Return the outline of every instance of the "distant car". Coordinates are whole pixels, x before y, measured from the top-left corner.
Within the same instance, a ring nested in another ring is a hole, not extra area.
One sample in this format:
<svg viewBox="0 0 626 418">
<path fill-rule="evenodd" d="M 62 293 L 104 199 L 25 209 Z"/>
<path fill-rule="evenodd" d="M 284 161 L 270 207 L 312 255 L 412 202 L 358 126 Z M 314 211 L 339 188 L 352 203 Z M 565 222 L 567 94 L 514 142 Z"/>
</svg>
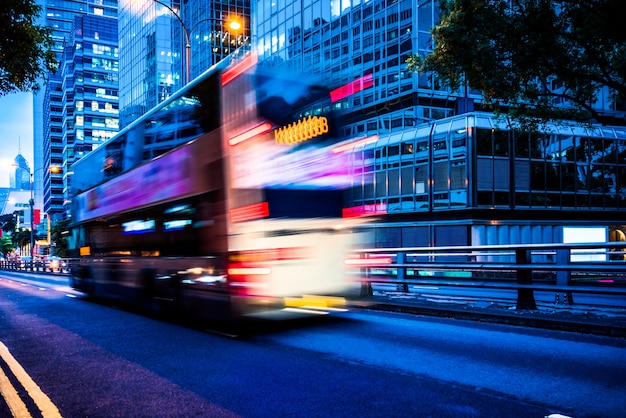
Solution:
<svg viewBox="0 0 626 418">
<path fill-rule="evenodd" d="M 55 256 L 50 256 L 47 260 L 46 270 L 50 271 L 51 272 L 59 272 L 65 268 L 65 261 L 59 257 Z"/>
</svg>

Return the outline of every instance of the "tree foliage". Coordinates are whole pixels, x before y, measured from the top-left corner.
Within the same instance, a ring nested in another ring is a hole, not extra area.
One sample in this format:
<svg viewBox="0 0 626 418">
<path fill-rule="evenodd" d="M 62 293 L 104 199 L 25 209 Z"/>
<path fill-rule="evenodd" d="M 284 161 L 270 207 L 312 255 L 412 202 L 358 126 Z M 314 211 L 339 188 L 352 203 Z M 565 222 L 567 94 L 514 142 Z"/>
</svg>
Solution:
<svg viewBox="0 0 626 418">
<path fill-rule="evenodd" d="M 9 233 L 15 230 L 16 228 L 16 224 L 17 216 L 15 212 L 14 213 L 8 214 L 0 215 L 0 228 L 2 228 L 3 232 Z"/>
<path fill-rule="evenodd" d="M 12 251 L 13 251 L 15 247 L 14 246 L 12 241 L 11 236 L 2 234 L 4 235 L 0 238 L 0 254 L 5 257 Z"/>
<path fill-rule="evenodd" d="M 626 18 L 626 11 L 623 0 L 440 0 L 441 21 L 431 32 L 434 40 L 434 50 L 424 57 L 412 54 L 407 62 L 410 71 L 433 72 L 440 82 L 453 90 L 467 87 L 482 92 L 485 103 L 493 109 L 520 118 L 547 120 L 570 119 L 582 121 L 602 121 L 603 117 L 593 106 L 601 89 L 608 87 L 615 106 L 622 110 L 626 101 L 626 32 L 622 26 Z"/>
<path fill-rule="evenodd" d="M 50 230 L 51 238 L 51 248 L 54 247 L 54 255 L 61 257 L 69 257 L 68 242 L 67 238 L 68 234 L 69 220 L 62 220 L 56 222 L 52 225 Z"/>
<path fill-rule="evenodd" d="M 12 234 L 12 241 L 15 248 L 21 248 L 25 247 L 30 244 L 30 229 L 24 228 L 20 228 Z"/>
<path fill-rule="evenodd" d="M 53 50 L 52 29 L 35 23 L 42 9 L 34 0 L 2 0 L 0 4 L 0 96 L 20 91 L 36 91 L 40 88 L 38 81 L 46 76 L 49 71 L 55 71 L 57 67 L 57 61 Z"/>
</svg>

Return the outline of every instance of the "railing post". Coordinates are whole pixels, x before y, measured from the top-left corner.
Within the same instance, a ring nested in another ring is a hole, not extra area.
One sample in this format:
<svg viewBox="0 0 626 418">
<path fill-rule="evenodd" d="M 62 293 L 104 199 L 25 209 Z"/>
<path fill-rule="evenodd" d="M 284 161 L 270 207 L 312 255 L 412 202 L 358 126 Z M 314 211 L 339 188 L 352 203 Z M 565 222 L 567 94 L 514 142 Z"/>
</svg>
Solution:
<svg viewBox="0 0 626 418">
<path fill-rule="evenodd" d="M 405 293 L 409 293 L 408 285 L 409 284 L 405 283 L 406 267 L 402 266 L 397 266 L 397 281 L 400 282 L 397 286 L 397 290 Z M 400 252 L 397 253 L 396 264 L 400 265 L 405 264 L 405 253 Z"/>
<path fill-rule="evenodd" d="M 559 287 L 566 287 L 570 285 L 571 274 L 571 270 L 559 270 L 556 271 L 556 285 Z M 570 257 L 571 253 L 570 249 L 557 249 L 556 254 L 556 260 L 557 266 L 567 266 L 570 262 Z M 558 304 L 569 305 L 573 304 L 573 299 L 572 292 L 557 290 L 555 297 L 555 303 Z"/>
<path fill-rule="evenodd" d="M 365 266 L 362 270 L 362 274 L 363 278 L 361 281 L 360 297 L 368 297 L 373 296 L 372 286 L 369 280 L 369 267 Z M 359 258 L 368 258 L 368 254 L 362 253 Z"/>
<path fill-rule="evenodd" d="M 534 292 L 532 288 L 518 288 L 518 293 L 516 309 L 521 310 L 536 310 L 537 308 L 534 296 Z M 532 269 L 525 267 L 519 267 L 517 270 L 517 285 L 532 285 Z M 517 248 L 516 250 L 516 263 L 518 266 L 523 265 L 528 265 L 530 261 L 530 255 L 528 250 Z"/>
</svg>

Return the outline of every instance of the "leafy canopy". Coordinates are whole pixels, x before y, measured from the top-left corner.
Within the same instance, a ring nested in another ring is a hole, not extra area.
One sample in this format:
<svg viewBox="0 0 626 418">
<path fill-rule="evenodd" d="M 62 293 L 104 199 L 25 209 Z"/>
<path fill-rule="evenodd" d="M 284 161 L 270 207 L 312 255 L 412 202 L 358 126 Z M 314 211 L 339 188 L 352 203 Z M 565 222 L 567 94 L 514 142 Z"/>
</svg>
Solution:
<svg viewBox="0 0 626 418">
<path fill-rule="evenodd" d="M 48 71 L 55 71 L 57 67 L 57 61 L 53 50 L 52 29 L 35 23 L 42 10 L 35 0 L 1 0 L 0 5 L 0 96 L 21 91 L 37 91 L 40 87 L 37 80 L 45 77 Z"/>
<path fill-rule="evenodd" d="M 442 84 L 454 90 L 467 87 L 482 91 L 486 105 L 497 111 L 518 118 L 546 120 L 572 119 L 582 121 L 602 121 L 602 116 L 592 106 L 602 88 L 608 87 L 615 107 L 622 110 L 626 101 L 626 32 L 623 25 L 626 20 L 626 4 L 620 0 L 440 0 L 441 22 L 431 30 L 435 44 L 434 50 L 423 58 L 413 53 L 407 60 L 409 71 L 433 72 Z M 554 104 L 567 103 L 567 108 Z"/>
</svg>

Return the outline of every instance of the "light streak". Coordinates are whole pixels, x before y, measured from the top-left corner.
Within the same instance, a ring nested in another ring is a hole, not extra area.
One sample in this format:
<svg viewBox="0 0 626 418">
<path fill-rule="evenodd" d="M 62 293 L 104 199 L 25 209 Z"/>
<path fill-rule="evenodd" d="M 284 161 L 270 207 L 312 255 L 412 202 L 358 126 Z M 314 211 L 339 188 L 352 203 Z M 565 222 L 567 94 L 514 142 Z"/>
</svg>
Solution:
<svg viewBox="0 0 626 418">
<path fill-rule="evenodd" d="M 264 122 L 252 128 L 229 139 L 229 145 L 233 146 L 259 135 L 261 135 L 272 130 L 272 125 L 268 122 Z"/>
<path fill-rule="evenodd" d="M 356 147 L 366 145 L 378 141 L 379 138 L 377 134 L 369 137 L 357 139 L 352 141 L 338 146 L 332 149 L 332 153 L 338 153 L 342 152 L 347 151 Z"/>
</svg>

